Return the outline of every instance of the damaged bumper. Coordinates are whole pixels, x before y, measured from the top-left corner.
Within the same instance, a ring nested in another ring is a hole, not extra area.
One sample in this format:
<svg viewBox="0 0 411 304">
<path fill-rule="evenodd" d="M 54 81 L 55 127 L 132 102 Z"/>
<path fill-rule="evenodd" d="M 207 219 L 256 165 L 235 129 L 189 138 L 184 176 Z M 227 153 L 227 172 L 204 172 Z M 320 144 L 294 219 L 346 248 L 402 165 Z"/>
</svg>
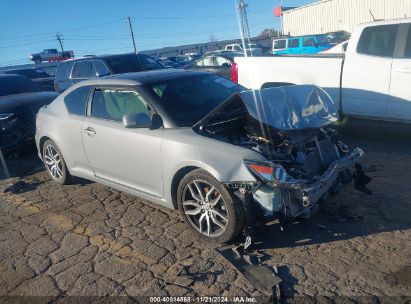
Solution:
<svg viewBox="0 0 411 304">
<path fill-rule="evenodd" d="M 311 183 L 307 181 L 302 180 L 278 182 L 272 186 L 276 187 L 280 187 L 282 191 L 294 195 L 292 195 L 291 199 L 299 199 L 302 203 L 303 207 L 309 207 L 318 202 L 325 195 L 331 191 L 333 191 L 332 188 L 339 184 L 344 184 L 349 182 L 353 179 L 346 175 L 346 170 L 351 168 L 362 159 L 364 154 L 363 150 L 359 148 L 355 148 L 350 154 L 342 157 L 330 164 L 328 168 L 319 179 Z"/>
<path fill-rule="evenodd" d="M 348 154 L 332 162 L 324 173 L 314 181 L 289 179 L 285 181 L 275 181 L 268 183 L 262 183 L 248 187 L 231 184 L 231 188 L 240 190 L 233 193 L 243 202 L 247 215 L 247 222 L 252 225 L 252 222 L 272 220 L 276 218 L 281 219 L 291 219 L 300 216 L 310 217 L 312 209 L 331 194 L 338 192 L 341 185 L 349 183 L 353 180 L 353 175 L 352 170 L 362 159 L 364 154 L 363 150 L 359 148 L 355 148 Z"/>
</svg>

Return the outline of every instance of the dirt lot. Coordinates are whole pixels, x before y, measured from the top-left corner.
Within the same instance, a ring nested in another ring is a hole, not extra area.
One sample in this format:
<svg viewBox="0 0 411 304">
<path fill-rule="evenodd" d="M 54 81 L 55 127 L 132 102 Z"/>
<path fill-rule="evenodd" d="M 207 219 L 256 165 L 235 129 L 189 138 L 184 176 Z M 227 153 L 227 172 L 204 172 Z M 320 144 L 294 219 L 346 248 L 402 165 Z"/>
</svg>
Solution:
<svg viewBox="0 0 411 304">
<path fill-rule="evenodd" d="M 51 182 L 34 154 L 28 152 L 21 158 L 7 161 L 14 178 L 0 181 L 0 188 L 11 181 L 22 180 L 26 183 L 17 193 L 2 193 L 0 200 L 0 296 L 47 296 L 57 299 L 67 296 L 168 296 L 218 296 L 262 296 L 264 292 L 256 288 L 212 248 L 194 239 L 189 231 L 179 219 L 178 213 L 161 208 L 139 199 L 98 184 L 81 180 L 70 186 L 57 186 Z M 280 277 L 284 280 L 283 291 L 289 297 L 288 302 L 311 302 L 316 298 L 327 304 L 332 297 L 344 303 L 362 302 L 367 303 L 390 303 L 405 303 L 411 297 L 411 133 L 409 129 L 378 124 L 365 128 L 361 124 L 343 129 L 345 141 L 363 147 L 367 153 L 365 163 L 373 180 L 369 188 L 373 191 L 372 195 L 360 193 L 351 185 L 330 201 L 314 218 L 289 225 L 282 232 L 278 223 L 273 223 L 259 232 L 254 252 L 261 257 L 265 265 L 279 267 Z M 0 297 L 0 301 L 14 302 L 18 298 Z M 188 276 L 182 277 L 178 275 L 183 269 Z M 51 298 L 36 298 L 45 301 Z"/>
</svg>

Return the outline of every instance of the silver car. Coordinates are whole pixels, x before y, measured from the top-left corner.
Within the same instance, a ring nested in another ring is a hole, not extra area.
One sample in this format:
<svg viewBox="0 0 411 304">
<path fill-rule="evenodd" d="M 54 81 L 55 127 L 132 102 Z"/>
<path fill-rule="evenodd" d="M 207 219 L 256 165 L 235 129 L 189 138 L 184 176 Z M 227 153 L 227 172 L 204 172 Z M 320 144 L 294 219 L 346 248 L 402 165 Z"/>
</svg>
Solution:
<svg viewBox="0 0 411 304">
<path fill-rule="evenodd" d="M 220 76 L 198 72 L 168 69 L 156 71 L 124 74 L 82 82 L 73 86 L 58 97 L 49 105 L 41 109 L 37 117 L 36 141 L 39 155 L 52 179 L 59 184 L 67 184 L 72 176 L 86 178 L 129 193 L 173 209 L 179 209 L 186 223 L 201 237 L 218 243 L 230 241 L 245 230 L 249 231 L 256 222 L 276 219 L 289 220 L 299 216 L 308 216 L 330 194 L 338 192 L 339 188 L 353 179 L 352 168 L 364 155 L 360 148 L 352 149 L 343 144 L 329 125 L 337 120 L 336 106 L 324 90 L 313 86 L 293 86 L 250 91 Z"/>
</svg>

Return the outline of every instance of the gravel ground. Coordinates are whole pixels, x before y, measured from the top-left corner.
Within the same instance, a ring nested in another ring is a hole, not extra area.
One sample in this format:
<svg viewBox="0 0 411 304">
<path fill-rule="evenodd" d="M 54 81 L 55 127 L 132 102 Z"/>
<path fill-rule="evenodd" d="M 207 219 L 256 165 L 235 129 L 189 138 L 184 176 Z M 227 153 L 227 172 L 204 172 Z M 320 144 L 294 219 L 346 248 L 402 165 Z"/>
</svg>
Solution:
<svg viewBox="0 0 411 304">
<path fill-rule="evenodd" d="M 178 213 L 154 205 L 148 202 L 101 185 L 83 180 L 67 186 L 58 186 L 52 183 L 31 150 L 18 159 L 7 160 L 13 177 L 9 180 L 0 180 L 0 188 L 11 181 L 22 180 L 26 183 L 17 193 L 2 193 L 0 200 L 0 302 L 15 302 L 22 299 L 63 302 L 70 300 L 70 296 L 122 296 L 109 299 L 124 300 L 139 296 L 228 296 L 231 302 L 235 296 L 251 296 L 267 301 L 266 291 L 259 290 L 209 245 L 196 241 L 180 219 Z M 282 232 L 277 221 L 260 230 L 253 251 L 268 266 L 276 266 L 283 281 L 283 293 L 288 297 L 287 302 L 309 303 L 317 301 L 330 304 L 331 298 L 343 303 L 404 303 L 411 298 L 411 134 L 406 127 L 391 126 L 379 123 L 372 126 L 356 123 L 341 130 L 346 142 L 363 147 L 367 153 L 365 163 L 373 180 L 369 187 L 374 194 L 368 195 L 357 191 L 351 184 L 326 204 L 314 218 L 287 225 Z M 37 296 L 33 298 L 21 298 L 15 296 Z"/>
</svg>

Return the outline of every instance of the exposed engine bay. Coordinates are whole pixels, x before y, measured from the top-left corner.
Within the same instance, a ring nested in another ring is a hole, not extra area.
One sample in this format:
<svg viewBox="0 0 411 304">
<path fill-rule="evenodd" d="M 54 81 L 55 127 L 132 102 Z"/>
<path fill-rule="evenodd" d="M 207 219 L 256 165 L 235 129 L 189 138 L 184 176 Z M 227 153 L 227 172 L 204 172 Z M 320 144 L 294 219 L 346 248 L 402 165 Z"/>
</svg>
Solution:
<svg viewBox="0 0 411 304">
<path fill-rule="evenodd" d="M 310 180 L 317 176 L 321 175 L 327 169 L 331 162 L 348 153 L 348 147 L 339 140 L 337 132 L 332 127 L 299 131 L 291 131 L 287 132 L 279 130 L 275 130 L 258 122 L 251 118 L 249 122 L 245 119 L 241 119 L 237 121 L 232 120 L 215 125 L 209 126 L 205 129 L 209 136 L 222 141 L 247 148 L 262 154 L 269 160 L 277 164 L 281 164 L 288 174 L 295 179 L 303 179 Z"/>
<path fill-rule="evenodd" d="M 255 151 L 264 156 L 267 162 L 244 160 L 245 164 L 261 183 L 254 184 L 227 183 L 227 187 L 242 201 L 247 211 L 248 223 L 255 217 L 248 214 L 255 214 L 262 220 L 277 218 L 281 220 L 288 220 L 298 217 L 308 217 L 328 196 L 338 192 L 343 184 L 347 184 L 354 179 L 364 187 L 370 180 L 362 171 L 358 163 L 364 154 L 360 148 L 350 148 L 340 140 L 337 133 L 331 124 L 339 119 L 332 100 L 322 89 L 312 86 L 292 86 L 241 93 L 236 95 L 198 124 L 198 132 L 202 135 Z"/>
</svg>

